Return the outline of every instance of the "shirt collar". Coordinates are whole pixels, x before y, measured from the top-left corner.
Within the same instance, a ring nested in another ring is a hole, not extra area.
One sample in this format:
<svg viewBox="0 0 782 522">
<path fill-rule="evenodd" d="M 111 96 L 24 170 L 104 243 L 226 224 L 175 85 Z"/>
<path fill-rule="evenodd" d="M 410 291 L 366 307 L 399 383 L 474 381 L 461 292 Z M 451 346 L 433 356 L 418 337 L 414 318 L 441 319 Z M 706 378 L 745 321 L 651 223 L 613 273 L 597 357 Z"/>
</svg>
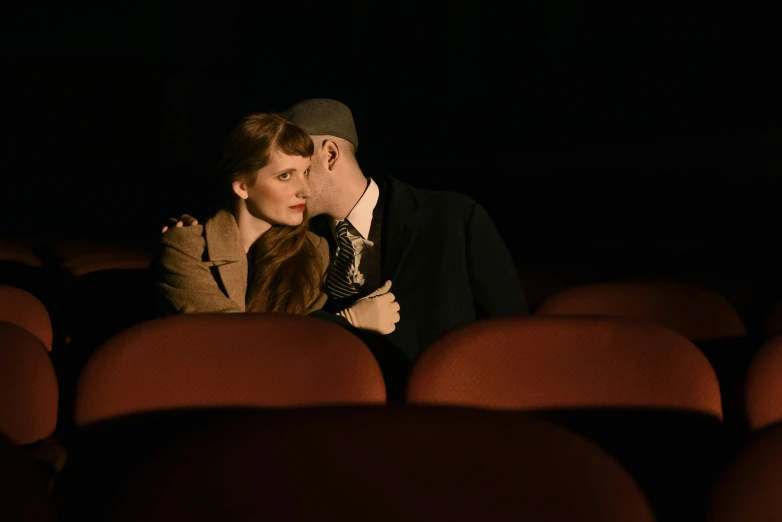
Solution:
<svg viewBox="0 0 782 522">
<path fill-rule="evenodd" d="M 379 186 L 370 178 L 368 178 L 368 185 L 363 195 L 346 218 L 364 239 L 368 239 L 373 217 L 373 212 L 379 198 Z M 331 227 L 333 231 L 336 224 L 336 220 L 331 219 Z"/>
</svg>

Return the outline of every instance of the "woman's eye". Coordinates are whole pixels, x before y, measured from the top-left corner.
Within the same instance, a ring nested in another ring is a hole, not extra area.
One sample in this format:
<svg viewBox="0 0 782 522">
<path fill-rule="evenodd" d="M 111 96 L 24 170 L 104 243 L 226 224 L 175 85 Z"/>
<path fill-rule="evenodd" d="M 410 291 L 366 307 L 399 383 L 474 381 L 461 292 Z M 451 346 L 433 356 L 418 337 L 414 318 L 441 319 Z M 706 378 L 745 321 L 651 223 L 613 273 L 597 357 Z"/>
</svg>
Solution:
<svg viewBox="0 0 782 522">
<path fill-rule="evenodd" d="M 305 170 L 304 174 L 305 176 L 309 176 L 310 172 L 310 170 L 308 169 L 306 170 Z"/>
<path fill-rule="evenodd" d="M 290 178 L 290 173 L 287 172 L 280 175 L 279 178 L 283 180 L 286 180 Z"/>
</svg>

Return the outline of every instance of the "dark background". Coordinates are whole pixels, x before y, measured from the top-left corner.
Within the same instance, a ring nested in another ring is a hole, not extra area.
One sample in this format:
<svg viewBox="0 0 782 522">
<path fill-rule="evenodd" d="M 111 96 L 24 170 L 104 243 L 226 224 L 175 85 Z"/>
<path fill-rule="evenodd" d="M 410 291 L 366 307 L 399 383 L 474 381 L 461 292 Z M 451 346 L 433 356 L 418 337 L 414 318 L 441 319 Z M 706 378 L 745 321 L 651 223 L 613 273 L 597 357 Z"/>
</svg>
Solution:
<svg viewBox="0 0 782 522">
<path fill-rule="evenodd" d="M 212 174 L 219 143 L 239 118 L 250 112 L 280 110 L 305 97 L 334 97 L 352 107 L 360 136 L 359 160 L 367 176 L 380 168 L 418 186 L 459 191 L 474 197 L 489 210 L 519 263 L 562 260 L 575 264 L 626 263 L 663 259 L 717 269 L 775 267 L 782 178 L 778 15 L 769 8 L 754 8 L 735 2 L 730 6 L 623 2 L 615 5 L 568 0 L 532 3 L 399 1 L 395 2 L 147 2 L 103 3 L 99 7 L 63 2 L 28 3 L 4 8 L 0 20 L 2 59 L 2 127 L 0 203 L 3 235 L 45 237 L 90 235 L 154 241 L 163 220 L 186 211 L 197 216 L 205 210 L 204 184 Z"/>
</svg>

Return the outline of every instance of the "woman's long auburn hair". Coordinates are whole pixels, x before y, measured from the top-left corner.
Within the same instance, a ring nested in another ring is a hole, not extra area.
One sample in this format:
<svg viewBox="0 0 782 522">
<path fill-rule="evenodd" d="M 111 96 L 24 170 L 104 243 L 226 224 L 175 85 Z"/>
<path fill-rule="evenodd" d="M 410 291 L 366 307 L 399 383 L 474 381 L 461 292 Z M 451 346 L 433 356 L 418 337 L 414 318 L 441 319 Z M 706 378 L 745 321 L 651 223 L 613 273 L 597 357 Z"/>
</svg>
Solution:
<svg viewBox="0 0 782 522">
<path fill-rule="evenodd" d="M 246 307 L 247 312 L 274 312 L 304 315 L 320 290 L 324 277 L 317 249 L 308 236 L 309 217 L 305 209 L 302 223 L 297 226 L 273 226 L 260 237 L 252 247 L 253 275 L 248 287 Z M 259 170 L 268 164 L 274 151 L 278 150 L 287 155 L 310 157 L 314 151 L 313 142 L 306 131 L 277 114 L 251 114 L 243 119 L 225 140 L 220 169 L 231 183 L 242 180 L 252 185 Z M 234 209 L 239 197 L 230 190 Z"/>
</svg>

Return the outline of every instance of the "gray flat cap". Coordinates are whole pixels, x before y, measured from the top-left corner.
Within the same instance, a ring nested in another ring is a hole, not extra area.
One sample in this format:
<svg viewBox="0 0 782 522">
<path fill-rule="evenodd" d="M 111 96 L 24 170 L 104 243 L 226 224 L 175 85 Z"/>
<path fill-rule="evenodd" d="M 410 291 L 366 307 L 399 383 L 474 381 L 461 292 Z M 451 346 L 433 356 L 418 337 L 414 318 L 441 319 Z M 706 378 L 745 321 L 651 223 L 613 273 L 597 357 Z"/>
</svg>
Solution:
<svg viewBox="0 0 782 522">
<path fill-rule="evenodd" d="M 358 145 L 358 138 L 351 110 L 341 102 L 332 99 L 318 98 L 301 101 L 281 112 L 281 115 L 301 127 L 311 135 L 329 135 L 342 138 L 353 144 L 357 151 Z"/>
</svg>

